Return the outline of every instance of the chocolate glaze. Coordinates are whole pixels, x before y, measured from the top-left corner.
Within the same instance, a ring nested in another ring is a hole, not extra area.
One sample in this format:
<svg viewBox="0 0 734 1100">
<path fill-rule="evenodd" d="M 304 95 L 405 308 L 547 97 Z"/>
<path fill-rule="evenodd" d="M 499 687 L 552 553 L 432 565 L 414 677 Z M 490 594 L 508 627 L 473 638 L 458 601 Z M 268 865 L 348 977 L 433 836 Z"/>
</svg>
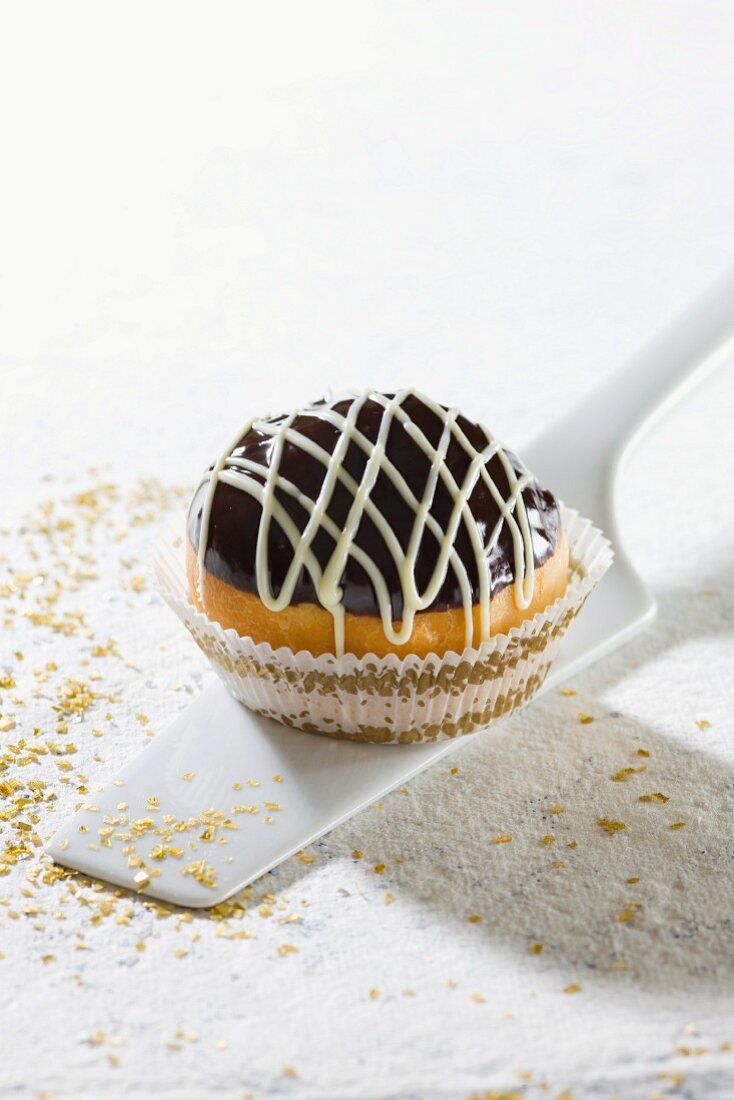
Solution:
<svg viewBox="0 0 734 1100">
<path fill-rule="evenodd" d="M 205 559 L 205 570 L 238 589 L 257 594 L 255 559 L 257 536 L 262 511 L 260 503 L 245 492 L 220 482 L 213 497 Z M 540 567 L 552 554 L 561 534 L 561 519 L 556 497 L 533 481 L 522 491 L 532 532 L 535 564 Z M 385 452 L 418 498 L 422 497 L 431 462 L 397 420 L 392 423 Z M 395 562 L 377 528 L 367 515 L 363 515 L 354 541 L 376 562 L 391 592 L 393 621 L 401 618 L 403 609 L 400 580 Z M 296 484 L 302 493 L 315 500 L 325 476 L 326 466 L 292 443 L 285 442 L 280 465 L 281 475 Z M 415 515 L 384 473 L 380 472 L 370 497 L 388 521 L 403 548 L 407 547 Z M 349 556 L 341 582 L 344 608 L 351 613 L 377 617 L 380 613 L 373 587 L 363 568 Z M 514 581 L 514 551 L 508 525 L 504 523 L 487 555 L 493 595 Z M 273 593 L 278 594 L 292 559 L 291 543 L 274 519 L 270 526 L 268 550 L 270 581 Z M 332 454 L 341 430 L 316 414 L 317 405 L 297 415 L 291 426 Z M 468 500 L 485 546 L 497 524 L 501 512 L 481 478 Z M 275 440 L 254 426 L 239 442 L 231 453 L 269 467 Z M 412 393 L 401 405 L 434 446 L 438 445 L 443 426 L 437 415 Z M 425 530 L 417 557 L 415 573 L 418 591 L 424 590 L 433 572 L 440 548 L 433 534 Z M 464 523 L 459 524 L 454 546 L 468 573 L 475 604 L 479 597 L 476 561 Z M 456 573 L 450 563 L 445 579 L 429 611 L 463 606 Z M 371 442 L 376 440 L 384 410 L 382 404 L 369 400 L 358 414 L 357 427 Z M 187 530 L 193 549 L 197 552 L 207 480 L 195 492 L 189 507 Z M 430 511 L 444 531 L 453 507 L 453 496 L 439 478 Z M 342 528 L 352 501 L 352 494 L 337 481 L 327 513 Z M 470 460 L 461 445 L 452 437 L 445 460 L 457 484 L 461 484 Z M 368 459 L 366 453 L 352 441 L 347 449 L 343 466 L 358 482 Z M 297 582 L 291 603 L 318 603 L 312 580 L 304 567 Z M 276 498 L 302 531 L 308 519 L 305 509 L 286 493 L 276 489 Z M 460 415 L 456 421 L 473 445 L 481 450 L 489 442 L 484 428 Z M 334 548 L 334 540 L 320 528 L 311 545 L 320 565 L 324 568 Z M 505 500 L 511 493 L 500 459 L 494 455 L 487 464 L 488 472 Z M 349 397 L 328 404 L 344 416 L 355 398 Z M 526 472 L 522 464 L 510 451 L 504 452 L 518 473 Z M 285 416 L 267 418 L 269 423 L 278 424 Z"/>
</svg>

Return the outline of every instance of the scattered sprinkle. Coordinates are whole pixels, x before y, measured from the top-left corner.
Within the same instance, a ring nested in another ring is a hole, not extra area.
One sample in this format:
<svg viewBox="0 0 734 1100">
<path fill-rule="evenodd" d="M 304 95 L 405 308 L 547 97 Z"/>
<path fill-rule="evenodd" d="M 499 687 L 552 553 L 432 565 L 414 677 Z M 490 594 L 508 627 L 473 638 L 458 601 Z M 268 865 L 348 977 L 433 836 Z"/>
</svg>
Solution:
<svg viewBox="0 0 734 1100">
<path fill-rule="evenodd" d="M 624 782 L 632 775 L 642 773 L 646 771 L 646 766 L 643 765 L 636 768 L 634 767 L 625 767 L 614 774 L 610 777 L 613 782 Z"/>
<path fill-rule="evenodd" d="M 637 902 L 631 900 L 622 911 L 617 916 L 617 921 L 621 923 L 627 923 L 633 918 L 639 906 Z"/>
</svg>

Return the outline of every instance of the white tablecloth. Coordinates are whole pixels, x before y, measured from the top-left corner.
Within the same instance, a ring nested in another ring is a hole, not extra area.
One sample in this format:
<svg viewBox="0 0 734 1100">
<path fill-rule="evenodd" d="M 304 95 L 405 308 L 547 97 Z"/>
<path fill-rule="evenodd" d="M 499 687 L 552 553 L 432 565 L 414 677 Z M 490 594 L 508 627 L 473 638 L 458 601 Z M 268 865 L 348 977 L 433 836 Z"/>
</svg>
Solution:
<svg viewBox="0 0 734 1100">
<path fill-rule="evenodd" d="M 212 455 L 251 412 L 285 409 L 330 387 L 413 384 L 467 409 L 516 446 L 617 365 L 732 262 L 734 254 L 733 11 L 730 4 L 654 3 L 279 5 L 269 9 L 75 5 L 18 11 L 0 43 L 3 123 L 0 426 L 5 465 L 0 580 L 0 849 L 19 852 L 0 882 L 0 1097 L 318 1098 L 506 1096 L 641 1100 L 657 1094 L 711 1100 L 734 1097 L 734 864 L 732 710 L 734 515 L 731 369 L 719 373 L 675 411 L 636 452 L 621 487 L 627 548 L 659 598 L 660 616 L 642 637 L 572 682 L 576 694 L 546 697 L 459 755 L 373 807 L 258 883 L 242 907 L 210 916 L 175 913 L 71 879 L 54 880 L 36 845 L 170 720 L 212 678 L 206 663 L 145 579 L 149 542 Z M 605 818 L 627 826 L 612 836 L 595 823 Z"/>
</svg>

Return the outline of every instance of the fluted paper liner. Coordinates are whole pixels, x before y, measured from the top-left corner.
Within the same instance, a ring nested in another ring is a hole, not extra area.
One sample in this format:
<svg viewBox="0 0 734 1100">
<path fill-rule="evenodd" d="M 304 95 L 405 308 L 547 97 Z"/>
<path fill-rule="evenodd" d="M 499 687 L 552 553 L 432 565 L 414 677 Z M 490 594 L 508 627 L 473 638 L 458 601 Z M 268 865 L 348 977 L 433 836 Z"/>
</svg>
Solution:
<svg viewBox="0 0 734 1100">
<path fill-rule="evenodd" d="M 459 653 L 423 657 L 317 656 L 255 642 L 208 619 L 189 602 L 182 535 L 173 531 L 161 537 L 155 547 L 154 564 L 163 597 L 185 625 L 233 696 L 253 710 L 296 729 L 342 739 L 399 744 L 448 739 L 484 728 L 528 702 L 542 684 L 561 643 L 563 635 L 614 558 L 609 541 L 588 521 L 563 505 L 562 518 L 570 549 L 570 581 L 565 595 L 511 631 Z"/>
</svg>

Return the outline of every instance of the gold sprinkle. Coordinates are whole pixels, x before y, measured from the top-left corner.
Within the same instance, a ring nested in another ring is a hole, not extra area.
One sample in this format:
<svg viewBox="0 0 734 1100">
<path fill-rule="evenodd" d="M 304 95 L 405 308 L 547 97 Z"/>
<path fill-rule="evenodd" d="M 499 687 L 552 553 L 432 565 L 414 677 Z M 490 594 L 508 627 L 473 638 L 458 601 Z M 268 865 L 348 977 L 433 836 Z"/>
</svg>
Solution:
<svg viewBox="0 0 734 1100">
<path fill-rule="evenodd" d="M 467 917 L 468 922 L 475 924 L 481 923 L 483 918 L 478 914 L 472 914 Z"/>
<path fill-rule="evenodd" d="M 190 782 L 195 777 L 195 773 L 192 771 L 188 771 L 190 772 L 184 773 L 181 777 L 181 779 L 186 782 Z"/>
<path fill-rule="evenodd" d="M 196 881 L 207 888 L 212 889 L 216 886 L 216 870 L 203 859 L 192 862 L 181 869 L 181 874 L 185 876 L 190 876 L 194 877 Z"/>
<path fill-rule="evenodd" d="M 565 989 L 562 991 L 567 994 L 574 994 L 581 991 L 582 988 L 580 984 L 576 983 L 572 983 L 563 988 Z"/>
<path fill-rule="evenodd" d="M 628 884 L 635 884 L 639 882 L 639 877 L 637 876 L 631 876 L 626 880 Z"/>
<path fill-rule="evenodd" d="M 673 823 L 669 827 L 669 831 L 676 831 L 681 829 L 686 826 L 686 821 L 678 821 Z"/>
<path fill-rule="evenodd" d="M 502 834 L 494 837 L 492 843 L 495 844 L 501 844 L 508 843 L 512 841 L 512 836 L 507 834 Z"/>
<path fill-rule="evenodd" d="M 643 765 L 636 768 L 632 767 L 627 767 L 620 770 L 610 777 L 613 782 L 624 782 L 630 775 L 637 774 L 644 772 L 647 767 Z"/>
<path fill-rule="evenodd" d="M 298 953 L 299 949 L 294 945 L 286 943 L 278 946 L 278 954 L 283 957 L 290 954 Z"/>
<path fill-rule="evenodd" d="M 630 901 L 622 911 L 618 915 L 616 919 L 621 923 L 627 923 L 633 918 L 638 908 L 638 903 L 634 901 Z"/>
<path fill-rule="evenodd" d="M 374 873 L 378 874 L 382 874 L 385 870 L 385 863 L 379 863 L 374 865 L 373 869 Z"/>
<path fill-rule="evenodd" d="M 279 774 L 276 774 L 272 776 L 272 780 L 275 782 L 279 783 L 283 781 L 283 776 Z"/>
<path fill-rule="evenodd" d="M 549 813 L 556 815 L 564 813 L 565 811 L 564 807 L 559 805 L 555 804 L 550 807 Z"/>
<path fill-rule="evenodd" d="M 282 1071 L 283 1076 L 290 1079 L 296 1079 L 298 1075 L 294 1067 L 290 1066 L 285 1066 Z"/>
<path fill-rule="evenodd" d="M 455 776 L 459 774 L 459 768 L 455 766 L 449 769 L 449 774 L 453 776 Z"/>
<path fill-rule="evenodd" d="M 370 999 L 374 1000 L 378 999 L 380 994 L 378 988 L 372 988 L 369 992 Z"/>
<path fill-rule="evenodd" d="M 229 1044 L 228 1040 L 224 1039 L 219 1039 L 216 1045 L 219 1050 L 225 1050 L 228 1048 Z"/>
<path fill-rule="evenodd" d="M 596 819 L 596 824 L 605 831 L 608 835 L 612 835 L 617 832 L 625 829 L 624 823 L 616 820 L 605 818 Z"/>
<path fill-rule="evenodd" d="M 695 722 L 696 726 L 701 730 L 705 729 L 710 728 L 711 724 L 708 720 L 704 719 L 700 719 Z"/>
<path fill-rule="evenodd" d="M 541 954 L 544 949 L 544 944 L 540 942 L 536 942 L 531 945 L 530 949 L 530 953 L 536 955 Z"/>
<path fill-rule="evenodd" d="M 578 719 L 581 724 L 589 724 L 594 721 L 594 717 L 588 713 L 582 712 L 578 712 Z"/>
<path fill-rule="evenodd" d="M 541 836 L 540 843 L 545 846 L 551 846 L 555 841 L 555 836 L 549 834 L 542 837 Z"/>
<path fill-rule="evenodd" d="M 649 758 L 651 754 L 649 751 L 643 748 L 638 748 L 636 751 L 636 756 L 644 758 Z"/>
<path fill-rule="evenodd" d="M 660 792 L 655 792 L 645 795 L 639 796 L 638 801 L 644 803 L 666 804 L 671 799 Z"/>
<path fill-rule="evenodd" d="M 395 899 L 395 895 L 390 892 L 387 892 L 384 899 L 385 905 L 390 905 Z"/>
<path fill-rule="evenodd" d="M 472 1001 L 478 1004 L 482 1004 L 486 1003 L 485 997 L 479 992 L 474 992 L 471 997 Z"/>
<path fill-rule="evenodd" d="M 358 860 L 362 859 L 364 853 L 360 850 L 354 849 L 351 854 L 353 859 Z"/>
<path fill-rule="evenodd" d="M 566 865 L 565 861 L 561 860 L 556 860 L 551 863 L 551 867 L 554 869 L 563 869 Z"/>
<path fill-rule="evenodd" d="M 572 689 L 568 688 L 562 688 L 558 690 L 560 695 L 568 697 L 576 695 L 576 691 Z"/>
</svg>

